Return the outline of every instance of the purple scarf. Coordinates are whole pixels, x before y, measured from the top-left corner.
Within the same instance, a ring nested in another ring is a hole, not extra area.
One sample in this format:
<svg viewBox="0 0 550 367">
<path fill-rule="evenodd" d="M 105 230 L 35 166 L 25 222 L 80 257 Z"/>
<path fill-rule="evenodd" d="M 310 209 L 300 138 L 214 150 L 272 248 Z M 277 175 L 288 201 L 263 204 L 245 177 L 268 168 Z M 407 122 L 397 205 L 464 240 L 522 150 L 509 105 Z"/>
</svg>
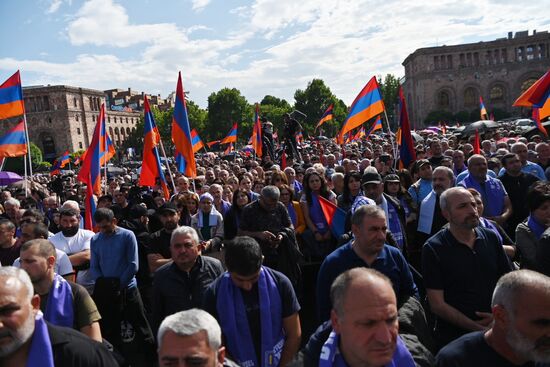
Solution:
<svg viewBox="0 0 550 367">
<path fill-rule="evenodd" d="M 73 302 L 73 297 L 70 285 L 66 280 L 57 274 L 54 274 L 53 283 L 48 296 L 47 304 L 45 309 L 44 318 L 49 322 L 55 325 L 72 328 L 74 323 Z"/>
<path fill-rule="evenodd" d="M 332 331 L 323 346 L 319 361 L 319 367 L 347 367 L 348 365 L 339 350 L 339 342 L 340 338 L 339 335 Z M 410 353 L 401 338 L 398 335 L 396 342 L 396 347 L 391 361 L 383 367 L 415 367 L 416 365 Z"/>
<path fill-rule="evenodd" d="M 543 234 L 546 229 L 544 225 L 543 225 L 530 215 L 527 222 L 528 226 L 534 234 L 538 241 L 542 236 Z"/>
<path fill-rule="evenodd" d="M 309 208 L 309 215 L 312 221 L 316 227 L 319 233 L 323 234 L 328 231 L 328 224 L 326 220 L 320 205 L 319 201 L 318 194 L 312 192 L 312 202 Z"/>
<path fill-rule="evenodd" d="M 498 180 L 488 177 L 483 188 L 469 173 L 464 180 L 457 185 L 469 188 L 473 188 L 481 194 L 485 207 L 483 215 L 489 217 L 501 216 L 504 210 L 504 199 L 505 193 L 502 187 L 502 185 L 498 184 Z"/>
<path fill-rule="evenodd" d="M 234 358 L 240 366 L 255 367 L 263 367 L 278 366 L 284 342 L 284 337 L 282 323 L 282 308 L 281 297 L 275 281 L 266 269 L 262 265 L 258 282 L 261 329 L 261 362 L 258 362 L 247 317 L 246 310 L 240 288 L 235 286 L 228 272 L 224 273 L 220 280 L 216 305 L 221 327 L 226 339 L 229 354 Z"/>
<path fill-rule="evenodd" d="M 497 236 L 498 237 L 501 244 L 505 244 L 503 242 L 503 239 L 499 232 L 497 228 L 492 222 L 487 219 L 483 217 L 480 217 L 480 222 L 482 227 L 492 230 Z"/>
<path fill-rule="evenodd" d="M 35 318 L 35 327 L 31 342 L 26 367 L 55 367 L 54 363 L 52 347 L 46 323 L 41 312 L 38 312 Z"/>
<path fill-rule="evenodd" d="M 287 206 L 287 210 L 291 219 L 293 225 L 296 229 L 297 221 L 297 215 L 292 201 L 291 200 Z"/>
</svg>

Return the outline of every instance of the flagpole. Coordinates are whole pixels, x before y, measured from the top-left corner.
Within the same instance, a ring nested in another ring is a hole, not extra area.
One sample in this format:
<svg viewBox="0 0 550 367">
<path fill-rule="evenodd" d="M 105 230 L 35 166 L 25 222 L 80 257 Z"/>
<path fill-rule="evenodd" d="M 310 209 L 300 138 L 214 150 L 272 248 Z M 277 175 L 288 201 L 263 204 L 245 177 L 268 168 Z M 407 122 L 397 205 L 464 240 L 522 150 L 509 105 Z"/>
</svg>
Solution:
<svg viewBox="0 0 550 367">
<path fill-rule="evenodd" d="M 395 144 L 395 142 L 392 136 L 391 129 L 389 123 L 389 121 L 386 110 L 384 107 L 384 115 L 386 122 L 391 143 L 393 152 L 394 160 L 394 166 L 397 161 L 397 148 Z"/>
<path fill-rule="evenodd" d="M 176 190 L 173 177 L 171 171 L 169 162 L 167 158 L 162 140 L 161 136 L 160 138 L 159 136 L 159 141 L 162 153 L 165 159 L 169 175 L 170 175 L 170 182 L 171 182 L 174 193 L 175 194 L 177 193 Z"/>
<path fill-rule="evenodd" d="M 24 156 L 24 169 L 25 181 L 24 185 L 25 191 L 25 197 L 28 197 L 28 184 L 27 167 L 27 163 L 26 156 Z"/>
</svg>

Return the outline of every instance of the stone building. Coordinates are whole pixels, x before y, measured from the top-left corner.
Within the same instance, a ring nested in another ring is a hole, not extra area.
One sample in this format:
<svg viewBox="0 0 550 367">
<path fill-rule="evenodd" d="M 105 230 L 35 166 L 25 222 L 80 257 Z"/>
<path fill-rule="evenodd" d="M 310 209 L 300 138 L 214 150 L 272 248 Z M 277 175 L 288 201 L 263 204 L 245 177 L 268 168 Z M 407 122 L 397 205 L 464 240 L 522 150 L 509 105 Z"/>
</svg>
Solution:
<svg viewBox="0 0 550 367">
<path fill-rule="evenodd" d="M 66 150 L 73 152 L 81 149 L 85 149 L 89 146 L 100 111 L 100 105 L 106 101 L 104 91 L 61 85 L 55 86 L 35 86 L 23 87 L 23 93 L 30 141 L 36 144 L 43 152 L 44 160 L 52 161 Z M 118 150 L 131 132 L 135 130 L 141 114 L 140 112 L 113 111 L 106 109 L 106 125 L 111 139 Z M 0 134 L 3 134 L 20 119 L 11 119 L 10 123 L 0 126 Z"/>
<path fill-rule="evenodd" d="M 550 68 L 550 35 L 547 31 L 541 32 L 534 31 L 530 36 L 527 31 L 509 33 L 508 37 L 492 41 L 458 45 L 423 48 L 415 51 L 404 60 L 405 76 L 403 84 L 410 118 L 414 127 L 420 127 L 431 111 L 446 111 L 455 114 L 461 111 L 471 112 L 479 108 L 479 96 L 483 97 L 484 103 L 488 111 L 499 109 L 517 115 L 522 114 L 520 110 L 511 106 L 516 98 Z"/>
</svg>

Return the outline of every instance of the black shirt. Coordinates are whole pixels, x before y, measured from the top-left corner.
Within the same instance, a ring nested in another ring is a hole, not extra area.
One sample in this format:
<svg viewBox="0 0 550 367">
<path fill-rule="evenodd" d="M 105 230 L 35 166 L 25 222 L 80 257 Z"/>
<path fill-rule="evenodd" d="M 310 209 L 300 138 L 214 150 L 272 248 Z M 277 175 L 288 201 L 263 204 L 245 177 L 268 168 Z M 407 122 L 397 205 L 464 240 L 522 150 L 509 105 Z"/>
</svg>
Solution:
<svg viewBox="0 0 550 367">
<path fill-rule="evenodd" d="M 517 225 L 527 218 L 529 214 L 529 209 L 526 204 L 526 195 L 529 188 L 540 179 L 532 174 L 521 172 L 519 176 L 512 176 L 505 172 L 504 174 L 498 177 L 498 178 L 503 184 L 510 199 L 512 206 L 512 214 L 507 223 L 508 234 L 514 236 Z"/>
<path fill-rule="evenodd" d="M 204 293 L 209 285 L 220 275 L 225 271 L 220 261 L 214 258 L 206 256 L 199 256 L 195 264 L 189 273 L 182 271 L 172 262 L 166 264 L 161 267 L 154 273 L 153 288 L 153 326 L 156 331 L 163 319 L 167 316 L 177 312 L 201 306 Z"/>
<path fill-rule="evenodd" d="M 171 236 L 171 232 L 166 231 L 164 228 L 160 230 L 155 232 L 150 235 L 149 240 L 148 250 L 148 254 L 160 254 L 163 258 L 167 259 L 171 258 L 170 245 Z"/>
<path fill-rule="evenodd" d="M 479 331 L 465 335 L 454 341 L 442 349 L 436 356 L 436 367 L 516 367 L 520 366 L 512 363 L 500 355 L 486 343 L 484 336 L 484 332 Z M 546 367 L 550 364 L 535 364 L 532 362 L 527 362 L 520 367 Z"/>
<path fill-rule="evenodd" d="M 484 228 L 475 227 L 476 237 L 473 249 L 457 241 L 448 228 L 444 228 L 428 240 L 422 249 L 422 267 L 424 286 L 428 289 L 443 290 L 445 302 L 461 312 L 470 319 L 475 320 L 480 319 L 474 312 L 491 312 L 491 299 L 496 283 L 501 276 L 511 270 L 511 265 L 495 233 Z M 438 318 L 436 331 L 440 333 L 441 342 L 450 341 L 467 332 Z"/>
</svg>

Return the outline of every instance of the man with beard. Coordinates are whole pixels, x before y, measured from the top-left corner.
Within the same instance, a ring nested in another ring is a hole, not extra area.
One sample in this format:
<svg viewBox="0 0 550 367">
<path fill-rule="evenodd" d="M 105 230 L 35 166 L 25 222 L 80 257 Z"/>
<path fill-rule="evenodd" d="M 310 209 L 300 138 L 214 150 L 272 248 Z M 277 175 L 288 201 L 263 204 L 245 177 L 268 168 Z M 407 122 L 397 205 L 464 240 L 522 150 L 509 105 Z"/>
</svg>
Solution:
<svg viewBox="0 0 550 367">
<path fill-rule="evenodd" d="M 487 329 L 492 322 L 491 307 L 491 296 L 499 277 L 511 270 L 511 265 L 496 234 L 492 231 L 481 227 L 474 197 L 465 188 L 455 187 L 447 190 L 439 197 L 442 214 L 449 221 L 449 226 L 440 231 L 428 240 L 422 249 L 422 261 L 423 279 L 431 309 L 437 317 L 435 331 L 436 339 L 442 346 L 468 332 Z"/>
<path fill-rule="evenodd" d="M 94 283 L 89 273 L 90 259 L 90 239 L 94 236 L 94 232 L 80 228 L 81 217 L 79 210 L 72 209 L 61 209 L 60 214 L 59 225 L 60 231 L 49 239 L 54 245 L 58 249 L 64 252 L 68 255 L 72 265 L 76 272 L 76 283 L 82 285 L 92 294 Z"/>
<path fill-rule="evenodd" d="M 0 267 L 0 365 L 4 367 L 39 366 L 43 367 L 70 366 L 93 367 L 97 366 L 114 367 L 118 365 L 108 350 L 101 344 L 96 342 L 79 332 L 68 328 L 57 327 L 45 322 L 43 315 L 39 310 L 40 304 L 40 295 L 33 295 L 33 286 L 27 273 L 23 270 L 13 267 Z"/>
<path fill-rule="evenodd" d="M 537 272 L 526 270 L 520 270 L 504 275 L 497 283 L 492 300 L 492 312 L 494 319 L 494 323 L 491 328 L 484 332 L 480 331 L 468 334 L 458 339 L 441 350 L 436 359 L 436 366 L 441 367 L 470 366 L 468 367 L 503 366 L 550 366 L 550 278 Z"/>
<path fill-rule="evenodd" d="M 149 268 L 151 273 L 154 273 L 157 269 L 171 261 L 170 242 L 172 231 L 178 227 L 180 216 L 176 206 L 174 203 L 168 202 L 162 206 L 157 210 L 163 228 L 155 232 L 150 235 L 147 257 Z"/>
</svg>

